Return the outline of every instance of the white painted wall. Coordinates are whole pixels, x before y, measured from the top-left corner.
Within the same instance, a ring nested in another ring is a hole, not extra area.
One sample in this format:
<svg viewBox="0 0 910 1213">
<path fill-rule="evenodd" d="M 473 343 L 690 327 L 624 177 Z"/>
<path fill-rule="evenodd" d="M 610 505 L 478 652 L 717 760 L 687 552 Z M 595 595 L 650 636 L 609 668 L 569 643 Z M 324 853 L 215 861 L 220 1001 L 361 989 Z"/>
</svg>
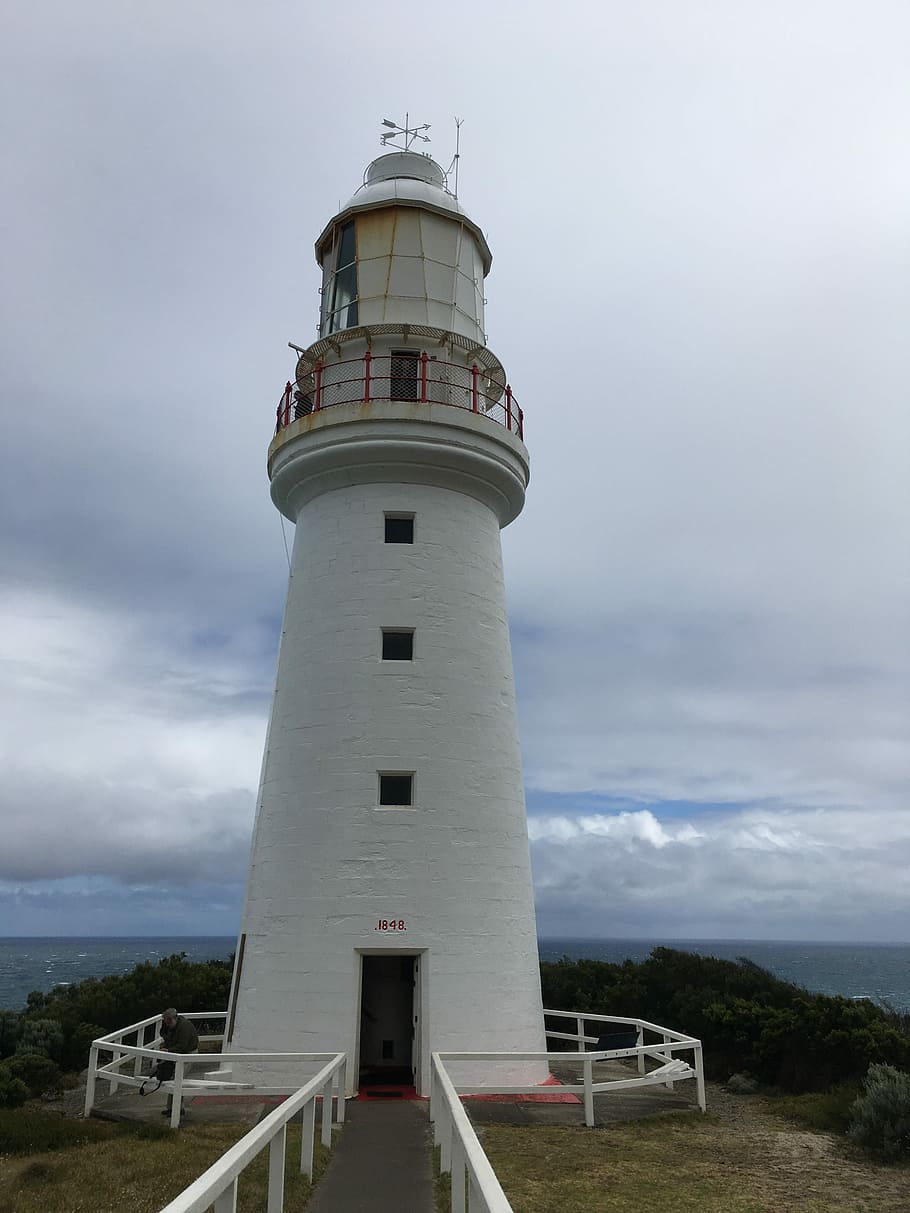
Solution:
<svg viewBox="0 0 910 1213">
<path fill-rule="evenodd" d="M 300 508 L 243 921 L 245 957 L 235 1002 L 234 1047 L 251 1049 L 354 1050 L 358 1028 L 358 949 L 422 951 L 424 1054 L 432 1050 L 544 1050 L 536 934 L 499 527 L 521 507 L 502 505 L 526 476 L 526 455 L 519 441 L 490 421 L 459 410 L 391 405 L 377 415 L 340 406 L 290 427 L 272 458 L 273 494 L 287 512 Z M 378 809 L 378 771 L 415 771 L 416 803 L 410 810 Z M 382 627 L 415 628 L 415 661 L 405 666 L 380 662 Z M 386 512 L 415 514 L 414 546 L 384 543 Z M 405 920 L 405 933 L 382 933 L 375 928 L 380 919 Z M 374 459 L 377 441 L 388 460 Z"/>
</svg>

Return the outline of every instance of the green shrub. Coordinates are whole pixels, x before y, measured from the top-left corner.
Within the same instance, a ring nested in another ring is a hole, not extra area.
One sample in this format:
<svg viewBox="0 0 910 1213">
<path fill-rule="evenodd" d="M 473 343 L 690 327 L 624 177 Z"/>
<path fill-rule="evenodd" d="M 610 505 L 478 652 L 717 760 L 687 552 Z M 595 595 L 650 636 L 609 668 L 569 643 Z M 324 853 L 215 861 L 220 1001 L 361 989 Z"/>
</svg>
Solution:
<svg viewBox="0 0 910 1213">
<path fill-rule="evenodd" d="M 4 1073 L 23 1082 L 28 1089 L 30 1096 L 35 1097 L 46 1091 L 60 1089 L 62 1073 L 56 1063 L 44 1054 L 20 1052 L 0 1063 L 0 1073 Z"/>
<path fill-rule="evenodd" d="M 40 1053 L 57 1060 L 61 1058 L 64 1047 L 64 1032 L 60 1023 L 54 1019 L 43 1018 L 32 1020 L 26 1019 L 23 1023 L 16 1050 L 17 1053 Z"/>
<path fill-rule="evenodd" d="M 0 1010 L 0 1059 L 8 1056 L 15 1051 L 21 1030 L 21 1017 L 15 1012 L 8 1010 Z"/>
<path fill-rule="evenodd" d="M 842 1134 L 846 1133 L 850 1120 L 852 1106 L 860 1092 L 861 1084 L 856 1081 L 836 1085 L 826 1092 L 815 1092 L 793 1095 L 765 1094 L 763 1098 L 769 1108 L 776 1113 L 816 1131 Z"/>
<path fill-rule="evenodd" d="M 747 1071 L 763 1086 L 794 1093 L 828 1090 L 838 1083 L 862 1080 L 871 1063 L 886 1063 L 910 1070 L 910 1018 L 868 1002 L 815 994 L 776 977 L 749 961 L 734 962 L 658 947 L 645 962 L 617 964 L 585 960 L 540 964 L 544 1005 L 556 1009 L 639 1017 L 701 1038 L 707 1076 L 724 1082 L 733 1073 Z"/>
<path fill-rule="evenodd" d="M 20 1080 L 0 1069 L 0 1109 L 11 1109 L 20 1107 L 29 1097 L 28 1087 Z M 3 1152 L 1 1140 L 0 1142 L 0 1153 Z"/>
<path fill-rule="evenodd" d="M 22 1013 L 0 1012 L 0 1057 L 19 1051 L 46 1053 L 68 1072 L 86 1068 L 91 1040 L 152 1016 L 171 1004 L 183 1012 L 219 1011 L 227 1005 L 234 959 L 192 963 L 182 954 L 166 957 L 156 964 L 144 962 L 125 974 L 89 979 L 70 986 L 56 987 L 48 993 L 32 992 Z"/>
<path fill-rule="evenodd" d="M 889 1065 L 874 1064 L 869 1067 L 862 1093 L 853 1104 L 848 1136 L 860 1145 L 890 1160 L 910 1155 L 910 1075 Z"/>
<path fill-rule="evenodd" d="M 97 1024 L 80 1023 L 72 1031 L 66 1040 L 63 1059 L 63 1068 L 69 1070 L 82 1070 L 87 1066 L 91 1045 L 95 1039 L 108 1034 L 109 1029 Z"/>
</svg>

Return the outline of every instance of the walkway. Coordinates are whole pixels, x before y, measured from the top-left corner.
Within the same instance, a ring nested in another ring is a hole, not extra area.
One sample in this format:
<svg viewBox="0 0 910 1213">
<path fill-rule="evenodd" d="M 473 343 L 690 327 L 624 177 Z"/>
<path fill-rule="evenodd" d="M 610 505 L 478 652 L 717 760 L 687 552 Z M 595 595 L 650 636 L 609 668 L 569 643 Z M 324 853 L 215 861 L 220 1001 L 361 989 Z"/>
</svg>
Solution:
<svg viewBox="0 0 910 1213">
<path fill-rule="evenodd" d="M 307 1208 L 307 1213 L 431 1213 L 435 1209 L 432 1158 L 432 1138 L 426 1101 L 389 1102 L 348 1102 L 344 1127 L 334 1145 L 330 1162 Z"/>
</svg>

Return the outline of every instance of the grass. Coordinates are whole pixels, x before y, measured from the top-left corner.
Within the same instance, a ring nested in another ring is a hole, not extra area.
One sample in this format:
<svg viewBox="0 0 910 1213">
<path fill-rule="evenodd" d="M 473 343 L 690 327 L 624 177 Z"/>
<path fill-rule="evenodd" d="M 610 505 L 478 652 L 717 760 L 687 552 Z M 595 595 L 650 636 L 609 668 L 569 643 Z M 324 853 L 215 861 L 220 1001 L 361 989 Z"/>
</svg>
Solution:
<svg viewBox="0 0 910 1213">
<path fill-rule="evenodd" d="M 23 1109 L 0 1116 L 0 1213 L 155 1213 L 184 1189 L 249 1130 L 245 1125 L 187 1125 L 174 1135 L 167 1127 L 93 1121 L 70 1121 Z M 292 1124 L 288 1131 L 286 1163 L 286 1210 L 291 1213 L 304 1209 L 312 1188 L 299 1172 L 300 1126 Z M 266 1204 L 268 1156 L 267 1148 L 244 1173 L 239 1184 L 238 1213 L 258 1213 Z M 329 1153 L 317 1140 L 314 1163 L 317 1180 L 327 1164 Z M 12 1130 L 7 1120 L 16 1116 L 22 1123 Z M 42 1148 L 25 1152 L 30 1139 Z M 51 1130 L 30 1122 L 52 1124 Z"/>
<path fill-rule="evenodd" d="M 839 1085 L 825 1092 L 796 1095 L 764 1095 L 761 1100 L 767 1110 L 814 1131 L 845 1134 L 850 1120 L 850 1110 L 857 1097 L 861 1094 L 862 1083 L 856 1082 Z"/>
<path fill-rule="evenodd" d="M 764 1125 L 751 1127 L 694 1112 L 653 1118 L 591 1130 L 570 1127 L 485 1126 L 481 1135 L 482 1144 L 513 1208 L 521 1213 L 729 1213 L 873 1213 L 900 1213 L 907 1210 L 906 1187 L 901 1175 L 889 1177 L 871 1164 L 841 1166 L 830 1139 L 808 1135 L 769 1117 Z"/>
</svg>

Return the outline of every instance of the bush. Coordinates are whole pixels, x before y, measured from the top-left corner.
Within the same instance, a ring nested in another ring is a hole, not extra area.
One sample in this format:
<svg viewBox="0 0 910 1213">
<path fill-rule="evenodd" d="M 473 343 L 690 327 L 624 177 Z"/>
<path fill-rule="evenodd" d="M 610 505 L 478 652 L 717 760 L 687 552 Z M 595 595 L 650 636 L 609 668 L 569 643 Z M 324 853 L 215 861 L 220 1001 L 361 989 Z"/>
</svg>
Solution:
<svg viewBox="0 0 910 1213">
<path fill-rule="evenodd" d="M 64 1068 L 70 1070 L 82 1070 L 87 1066 L 91 1045 L 95 1039 L 108 1034 L 109 1029 L 97 1024 L 81 1023 L 74 1028 L 66 1042 L 63 1061 Z"/>
<path fill-rule="evenodd" d="M 61 1083 L 61 1073 L 56 1063 L 44 1054 L 20 1052 L 0 1064 L 0 1072 L 24 1083 L 31 1097 L 36 1097 L 49 1090 L 58 1090 Z"/>
<path fill-rule="evenodd" d="M 20 1080 L 6 1073 L 0 1067 L 0 1109 L 11 1109 L 20 1107 L 29 1097 L 28 1087 Z M 0 1152 L 2 1152 L 2 1144 L 0 1144 Z"/>
<path fill-rule="evenodd" d="M 862 1080 L 871 1063 L 884 1063 L 910 1070 L 910 1019 L 871 1003 L 817 994 L 778 979 L 750 961 L 733 962 L 657 947 L 645 962 L 617 964 L 585 960 L 540 964 L 544 1005 L 556 1009 L 638 1017 L 689 1033 L 703 1041 L 707 1077 L 724 1081 L 737 1072 L 747 1071 L 764 1087 L 794 1093 L 826 1091 L 838 1083 Z"/>
<path fill-rule="evenodd" d="M 43 1018 L 34 1020 L 24 1020 L 15 1052 L 31 1054 L 39 1053 L 56 1060 L 61 1058 L 64 1048 L 64 1032 L 62 1026 L 54 1019 Z"/>
<path fill-rule="evenodd" d="M 15 1012 L 8 1010 L 0 1010 L 0 1059 L 15 1052 L 21 1030 L 21 1017 Z"/>
<path fill-rule="evenodd" d="M 91 1040 L 147 1018 L 174 1004 L 181 1012 L 218 1011 L 227 1005 L 234 960 L 191 963 L 181 954 L 163 958 L 158 964 L 142 963 L 126 974 L 87 979 L 74 985 L 56 987 L 48 993 L 32 992 L 22 1013 L 0 1012 L 0 1058 L 18 1051 L 46 1053 L 67 1072 L 86 1068 Z"/>
<path fill-rule="evenodd" d="M 910 1155 L 910 1075 L 889 1065 L 874 1064 L 869 1067 L 862 1093 L 853 1104 L 848 1136 L 858 1144 L 890 1160 Z"/>
</svg>

